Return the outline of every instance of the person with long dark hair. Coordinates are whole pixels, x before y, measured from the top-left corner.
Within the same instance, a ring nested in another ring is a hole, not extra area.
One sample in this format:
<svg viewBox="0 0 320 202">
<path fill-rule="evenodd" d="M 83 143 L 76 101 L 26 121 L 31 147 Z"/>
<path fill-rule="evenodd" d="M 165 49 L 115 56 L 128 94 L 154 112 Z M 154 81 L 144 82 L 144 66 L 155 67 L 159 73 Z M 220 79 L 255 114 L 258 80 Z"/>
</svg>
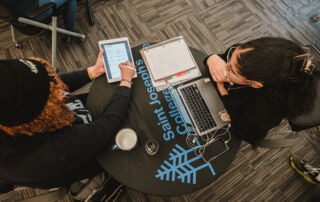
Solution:
<svg viewBox="0 0 320 202">
<path fill-rule="evenodd" d="M 208 67 L 212 78 L 216 83 L 218 91 L 220 92 L 223 103 L 229 114 L 231 119 L 231 132 L 249 143 L 254 143 L 264 138 L 269 130 L 279 124 L 284 117 L 292 118 L 307 112 L 311 110 L 315 98 L 316 78 L 319 73 L 319 61 L 314 60 L 307 50 L 295 43 L 287 39 L 270 37 L 264 37 L 241 44 L 237 44 L 227 49 L 225 53 L 218 55 L 214 54 L 207 57 L 204 62 Z"/>
</svg>

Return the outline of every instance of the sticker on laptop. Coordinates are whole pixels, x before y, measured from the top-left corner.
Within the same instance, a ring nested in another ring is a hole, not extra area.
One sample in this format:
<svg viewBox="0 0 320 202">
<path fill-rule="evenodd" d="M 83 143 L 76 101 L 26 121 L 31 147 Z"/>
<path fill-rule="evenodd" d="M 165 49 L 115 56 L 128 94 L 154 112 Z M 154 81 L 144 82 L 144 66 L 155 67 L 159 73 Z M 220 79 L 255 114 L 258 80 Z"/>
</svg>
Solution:
<svg viewBox="0 0 320 202">
<path fill-rule="evenodd" d="M 222 121 L 230 121 L 231 120 L 229 115 L 225 109 L 221 111 L 220 110 L 219 114 Z"/>
</svg>

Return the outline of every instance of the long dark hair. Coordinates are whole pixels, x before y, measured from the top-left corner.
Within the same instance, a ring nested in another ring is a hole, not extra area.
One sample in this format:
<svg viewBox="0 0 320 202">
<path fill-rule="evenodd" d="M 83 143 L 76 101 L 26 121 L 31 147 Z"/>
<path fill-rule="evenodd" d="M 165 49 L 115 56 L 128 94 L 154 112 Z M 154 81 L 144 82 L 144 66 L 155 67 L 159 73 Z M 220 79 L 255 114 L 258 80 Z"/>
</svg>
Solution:
<svg viewBox="0 0 320 202">
<path fill-rule="evenodd" d="M 305 63 L 306 57 L 303 59 L 298 61 L 294 59 L 297 56 L 305 54 L 305 52 L 301 46 L 289 40 L 281 38 L 264 37 L 250 41 L 239 46 L 240 51 L 246 49 L 249 51 L 243 51 L 237 58 L 240 74 L 248 79 L 248 80 L 261 81 L 267 89 L 269 99 L 287 106 L 287 117 L 293 117 L 299 115 L 310 110 L 311 110 L 315 95 L 315 77 L 318 72 L 318 66 L 312 75 L 301 71 L 301 70 Z M 313 65 L 319 65 L 318 61 L 313 61 Z"/>
</svg>

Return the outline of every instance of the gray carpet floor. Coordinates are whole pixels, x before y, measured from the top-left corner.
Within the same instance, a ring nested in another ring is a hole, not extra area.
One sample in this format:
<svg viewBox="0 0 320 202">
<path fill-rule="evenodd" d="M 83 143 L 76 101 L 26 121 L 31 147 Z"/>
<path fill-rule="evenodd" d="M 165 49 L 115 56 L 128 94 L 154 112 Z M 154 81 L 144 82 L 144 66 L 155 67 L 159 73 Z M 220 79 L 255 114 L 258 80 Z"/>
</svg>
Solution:
<svg viewBox="0 0 320 202">
<path fill-rule="evenodd" d="M 99 50 L 97 41 L 101 40 L 128 36 L 132 47 L 145 42 L 162 41 L 182 34 L 190 47 L 194 47 L 208 54 L 222 52 L 232 44 L 242 42 L 264 36 L 274 36 L 287 38 L 302 44 L 313 44 L 320 49 L 320 25 L 311 21 L 311 17 L 320 13 L 320 0 L 271 0 L 265 1 L 245 0 L 128 0 L 92 1 L 92 7 L 95 18 L 94 26 L 89 25 L 84 0 L 78 2 L 78 9 L 76 26 L 78 31 L 86 35 L 88 39 L 83 43 L 77 43 L 67 44 L 63 43 L 61 35 L 58 36 L 57 57 L 57 67 L 60 72 L 67 72 L 86 67 L 94 64 Z M 320 140 L 318 128 L 310 129 L 302 132 L 284 135 L 280 132 L 287 129 L 284 123 L 277 134 L 271 137 L 296 137 L 296 143 L 292 148 L 272 149 L 259 148 L 255 150 L 249 145 L 243 142 L 239 152 L 227 171 L 214 182 L 198 191 L 180 196 L 170 197 L 153 196 L 138 192 L 130 188 L 120 197 L 119 201 L 277 201 L 320 201 L 320 186 L 307 183 L 289 165 L 289 155 L 295 153 L 310 161 L 320 164 Z M 22 43 L 23 47 L 18 49 L 13 46 L 8 23 L 0 20 L 0 59 L 17 58 L 40 57 L 51 61 L 51 39 L 49 33 L 41 33 L 35 36 L 28 36 L 17 33 L 18 38 Z M 43 193 L 48 190 L 27 189 L 21 191 L 19 196 L 10 195 L 11 200 Z M 72 201 L 68 196 L 60 201 Z M 0 200 L 6 198 L 9 195 L 0 195 Z M 59 25 L 63 24 L 59 17 Z"/>
</svg>

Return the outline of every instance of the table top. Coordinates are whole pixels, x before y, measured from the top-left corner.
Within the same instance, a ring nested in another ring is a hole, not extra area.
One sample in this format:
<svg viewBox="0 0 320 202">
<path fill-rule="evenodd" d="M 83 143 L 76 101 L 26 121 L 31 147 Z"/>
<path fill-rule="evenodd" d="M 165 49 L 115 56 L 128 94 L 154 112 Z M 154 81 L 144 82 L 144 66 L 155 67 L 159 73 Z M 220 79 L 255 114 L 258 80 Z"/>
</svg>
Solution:
<svg viewBox="0 0 320 202">
<path fill-rule="evenodd" d="M 148 45 L 148 43 L 132 48 L 132 53 L 134 58 L 138 76 L 133 82 L 131 94 L 131 100 L 128 111 L 128 118 L 122 123 L 122 128 L 131 128 L 138 134 L 138 145 L 131 151 L 113 151 L 111 148 L 114 143 L 114 138 L 110 141 L 105 149 L 97 159 L 106 172 L 123 184 L 131 188 L 148 194 L 163 195 L 179 195 L 198 190 L 212 182 L 220 175 L 224 173 L 233 160 L 240 146 L 240 140 L 233 136 L 228 144 L 229 150 L 217 158 L 210 162 L 204 162 L 200 156 L 195 155 L 194 148 L 187 146 L 186 141 L 187 131 L 168 91 L 164 90 L 160 92 L 156 92 L 151 83 L 150 76 L 142 59 L 139 50 Z M 107 99 L 111 98 L 115 87 L 118 83 L 108 84 L 106 78 L 103 76 L 93 82 L 88 98 L 87 104 L 91 102 L 106 102 L 99 99 L 100 93 L 108 93 Z M 210 75 L 208 70 L 203 64 L 206 55 L 197 49 L 191 48 L 190 49 L 199 67 L 203 77 L 207 77 Z M 150 139 L 155 139 L 159 144 L 159 150 L 157 154 L 152 156 L 148 155 L 145 150 L 145 142 Z"/>
</svg>

